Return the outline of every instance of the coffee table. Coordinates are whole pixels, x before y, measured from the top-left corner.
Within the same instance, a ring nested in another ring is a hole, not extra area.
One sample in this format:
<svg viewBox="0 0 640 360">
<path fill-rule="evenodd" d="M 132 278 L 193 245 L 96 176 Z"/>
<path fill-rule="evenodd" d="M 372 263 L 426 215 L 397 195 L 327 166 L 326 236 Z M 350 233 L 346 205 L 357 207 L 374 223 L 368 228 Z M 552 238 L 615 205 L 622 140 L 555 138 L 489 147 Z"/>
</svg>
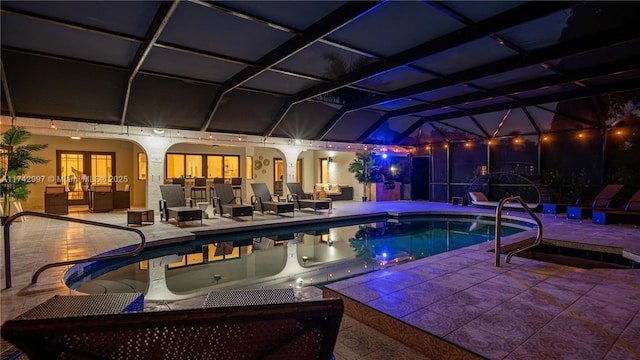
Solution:
<svg viewBox="0 0 640 360">
<path fill-rule="evenodd" d="M 149 223 L 154 224 L 154 210 L 127 210 L 127 225 L 133 224 L 140 225 L 144 223 Z"/>
</svg>

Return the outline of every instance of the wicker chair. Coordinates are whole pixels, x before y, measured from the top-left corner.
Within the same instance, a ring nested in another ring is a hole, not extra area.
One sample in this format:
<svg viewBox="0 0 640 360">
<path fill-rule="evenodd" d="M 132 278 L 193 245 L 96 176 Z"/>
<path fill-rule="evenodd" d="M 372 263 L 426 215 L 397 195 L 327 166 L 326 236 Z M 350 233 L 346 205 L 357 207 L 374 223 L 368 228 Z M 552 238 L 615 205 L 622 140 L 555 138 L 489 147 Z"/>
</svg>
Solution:
<svg viewBox="0 0 640 360">
<path fill-rule="evenodd" d="M 242 205 L 242 199 L 235 196 L 231 184 L 227 184 L 213 183 L 214 189 L 216 195 L 213 199 L 213 204 L 215 208 L 215 211 L 221 215 L 228 214 L 233 220 L 240 216 L 251 216 L 253 219 L 253 206 L 249 205 Z"/>
<path fill-rule="evenodd" d="M 322 199 L 313 199 L 313 196 L 305 193 L 302 188 L 301 184 L 296 182 L 297 183 L 288 183 L 286 184 L 289 190 L 288 200 L 294 202 L 300 211 L 305 208 L 312 209 L 315 213 L 318 210 L 327 210 L 331 212 L 332 205 L 332 201 L 328 198 Z"/>
<path fill-rule="evenodd" d="M 45 187 L 45 213 L 64 215 L 68 215 L 68 194 L 64 185 L 53 185 Z"/>
<path fill-rule="evenodd" d="M 200 208 L 194 207 L 191 200 L 189 206 L 186 206 L 186 200 L 184 194 L 184 189 L 178 184 L 174 185 L 160 185 L 161 194 L 162 198 L 159 202 L 159 207 L 161 219 L 168 222 L 170 218 L 174 218 L 178 223 L 193 220 L 198 220 L 202 223 L 203 212 Z"/>
<path fill-rule="evenodd" d="M 111 185 L 93 185 L 90 194 L 90 210 L 93 212 L 107 212 L 113 210 L 114 206 L 114 196 L 113 189 Z"/>
<path fill-rule="evenodd" d="M 264 214 L 265 211 L 272 212 L 279 214 L 284 213 L 291 212 L 293 217 L 294 209 L 294 202 L 281 202 L 278 196 L 277 201 L 273 201 L 272 196 L 266 184 L 264 183 L 252 183 L 251 186 L 255 196 L 252 196 L 252 202 L 256 209 Z"/>
</svg>

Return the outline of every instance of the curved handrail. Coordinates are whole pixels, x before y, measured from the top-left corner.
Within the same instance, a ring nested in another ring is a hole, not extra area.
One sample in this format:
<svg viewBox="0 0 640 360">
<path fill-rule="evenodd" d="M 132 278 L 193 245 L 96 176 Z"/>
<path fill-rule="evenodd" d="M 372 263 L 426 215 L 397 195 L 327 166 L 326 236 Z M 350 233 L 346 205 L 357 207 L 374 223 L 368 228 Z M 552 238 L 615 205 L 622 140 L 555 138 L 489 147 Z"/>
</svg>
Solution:
<svg viewBox="0 0 640 360">
<path fill-rule="evenodd" d="M 523 209 L 529 213 L 536 223 L 538 227 L 537 235 L 533 243 L 520 247 L 509 252 L 504 262 L 509 263 L 512 257 L 516 254 L 534 247 L 540 244 L 542 237 L 542 224 L 540 220 L 528 206 L 520 196 L 507 196 L 501 199 L 496 209 L 495 236 L 495 266 L 500 268 L 500 253 L 502 210 L 506 202 L 516 200 L 522 205 Z"/>
<path fill-rule="evenodd" d="M 72 218 L 56 215 L 31 211 L 23 211 L 10 216 L 6 221 L 4 225 L 5 274 L 6 284 L 6 288 L 10 288 L 12 284 L 11 255 L 10 250 L 10 225 L 17 219 L 23 216 L 32 216 L 78 223 L 120 230 L 131 231 L 137 233 L 141 239 L 140 245 L 132 251 L 109 255 L 73 260 L 64 261 L 47 264 L 39 268 L 33 275 L 31 284 L 35 284 L 40 274 L 47 269 L 54 267 L 89 262 L 112 259 L 129 256 L 135 256 L 143 250 L 146 244 L 146 239 L 144 234 L 138 229 L 122 226 L 81 219 Z"/>
</svg>

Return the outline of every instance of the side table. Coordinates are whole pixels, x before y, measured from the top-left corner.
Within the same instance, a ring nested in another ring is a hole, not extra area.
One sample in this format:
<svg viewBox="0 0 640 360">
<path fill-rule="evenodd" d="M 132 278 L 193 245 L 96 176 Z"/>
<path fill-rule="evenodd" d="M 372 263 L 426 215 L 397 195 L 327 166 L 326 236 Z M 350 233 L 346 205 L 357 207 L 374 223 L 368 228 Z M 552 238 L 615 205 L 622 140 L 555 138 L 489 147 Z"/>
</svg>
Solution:
<svg viewBox="0 0 640 360">
<path fill-rule="evenodd" d="M 140 225 L 144 223 L 149 223 L 154 224 L 154 210 L 127 210 L 127 225 L 133 224 Z"/>
<path fill-rule="evenodd" d="M 468 205 L 468 201 L 466 197 L 454 197 L 456 196 L 452 197 L 452 205 L 457 206 L 466 206 Z"/>
</svg>

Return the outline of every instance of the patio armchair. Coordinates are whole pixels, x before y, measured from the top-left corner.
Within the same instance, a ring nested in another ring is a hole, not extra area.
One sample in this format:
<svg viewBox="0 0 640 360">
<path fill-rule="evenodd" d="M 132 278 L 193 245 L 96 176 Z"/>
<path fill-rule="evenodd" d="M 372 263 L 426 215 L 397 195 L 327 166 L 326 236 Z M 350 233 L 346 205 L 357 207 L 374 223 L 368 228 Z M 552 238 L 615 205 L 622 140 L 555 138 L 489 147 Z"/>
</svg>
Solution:
<svg viewBox="0 0 640 360">
<path fill-rule="evenodd" d="M 298 208 L 300 210 L 305 209 L 303 208 L 312 209 L 315 213 L 318 210 L 328 210 L 330 214 L 332 207 L 332 202 L 330 198 L 322 199 L 313 199 L 313 196 L 308 194 L 304 193 L 303 189 L 300 183 L 295 182 L 293 183 L 286 183 L 287 187 L 290 193 L 287 198 L 291 202 L 293 202 Z"/>
<path fill-rule="evenodd" d="M 233 189 L 231 184 L 217 183 L 213 184 L 215 196 L 212 200 L 214 207 L 214 211 L 221 215 L 228 214 L 233 220 L 240 216 L 251 216 L 253 219 L 253 206 L 242 204 L 242 199 L 235 196 Z"/>
<path fill-rule="evenodd" d="M 291 212 L 294 217 L 294 202 L 281 202 L 278 195 L 275 202 L 266 184 L 264 183 L 252 183 L 251 186 L 254 193 L 251 201 L 257 211 L 261 211 L 264 215 L 264 211 L 273 212 L 277 214 Z"/>
<path fill-rule="evenodd" d="M 175 185 L 160 185 L 161 194 L 162 198 L 159 202 L 159 207 L 161 220 L 168 222 L 170 218 L 174 218 L 178 223 L 186 221 L 199 220 L 202 222 L 203 212 L 201 208 L 193 207 L 193 203 L 190 198 L 188 207 L 184 194 L 184 190 L 181 185 L 177 184 Z"/>
<path fill-rule="evenodd" d="M 112 185 L 94 185 L 90 193 L 90 212 L 107 212 L 113 210 L 114 201 L 113 190 Z"/>
<path fill-rule="evenodd" d="M 65 185 L 53 185 L 45 187 L 45 213 L 64 215 L 68 215 L 68 194 Z"/>
<path fill-rule="evenodd" d="M 114 194 L 113 207 L 115 209 L 126 209 L 131 207 L 130 194 L 130 184 L 125 184 L 121 190 L 116 190 Z"/>
</svg>

